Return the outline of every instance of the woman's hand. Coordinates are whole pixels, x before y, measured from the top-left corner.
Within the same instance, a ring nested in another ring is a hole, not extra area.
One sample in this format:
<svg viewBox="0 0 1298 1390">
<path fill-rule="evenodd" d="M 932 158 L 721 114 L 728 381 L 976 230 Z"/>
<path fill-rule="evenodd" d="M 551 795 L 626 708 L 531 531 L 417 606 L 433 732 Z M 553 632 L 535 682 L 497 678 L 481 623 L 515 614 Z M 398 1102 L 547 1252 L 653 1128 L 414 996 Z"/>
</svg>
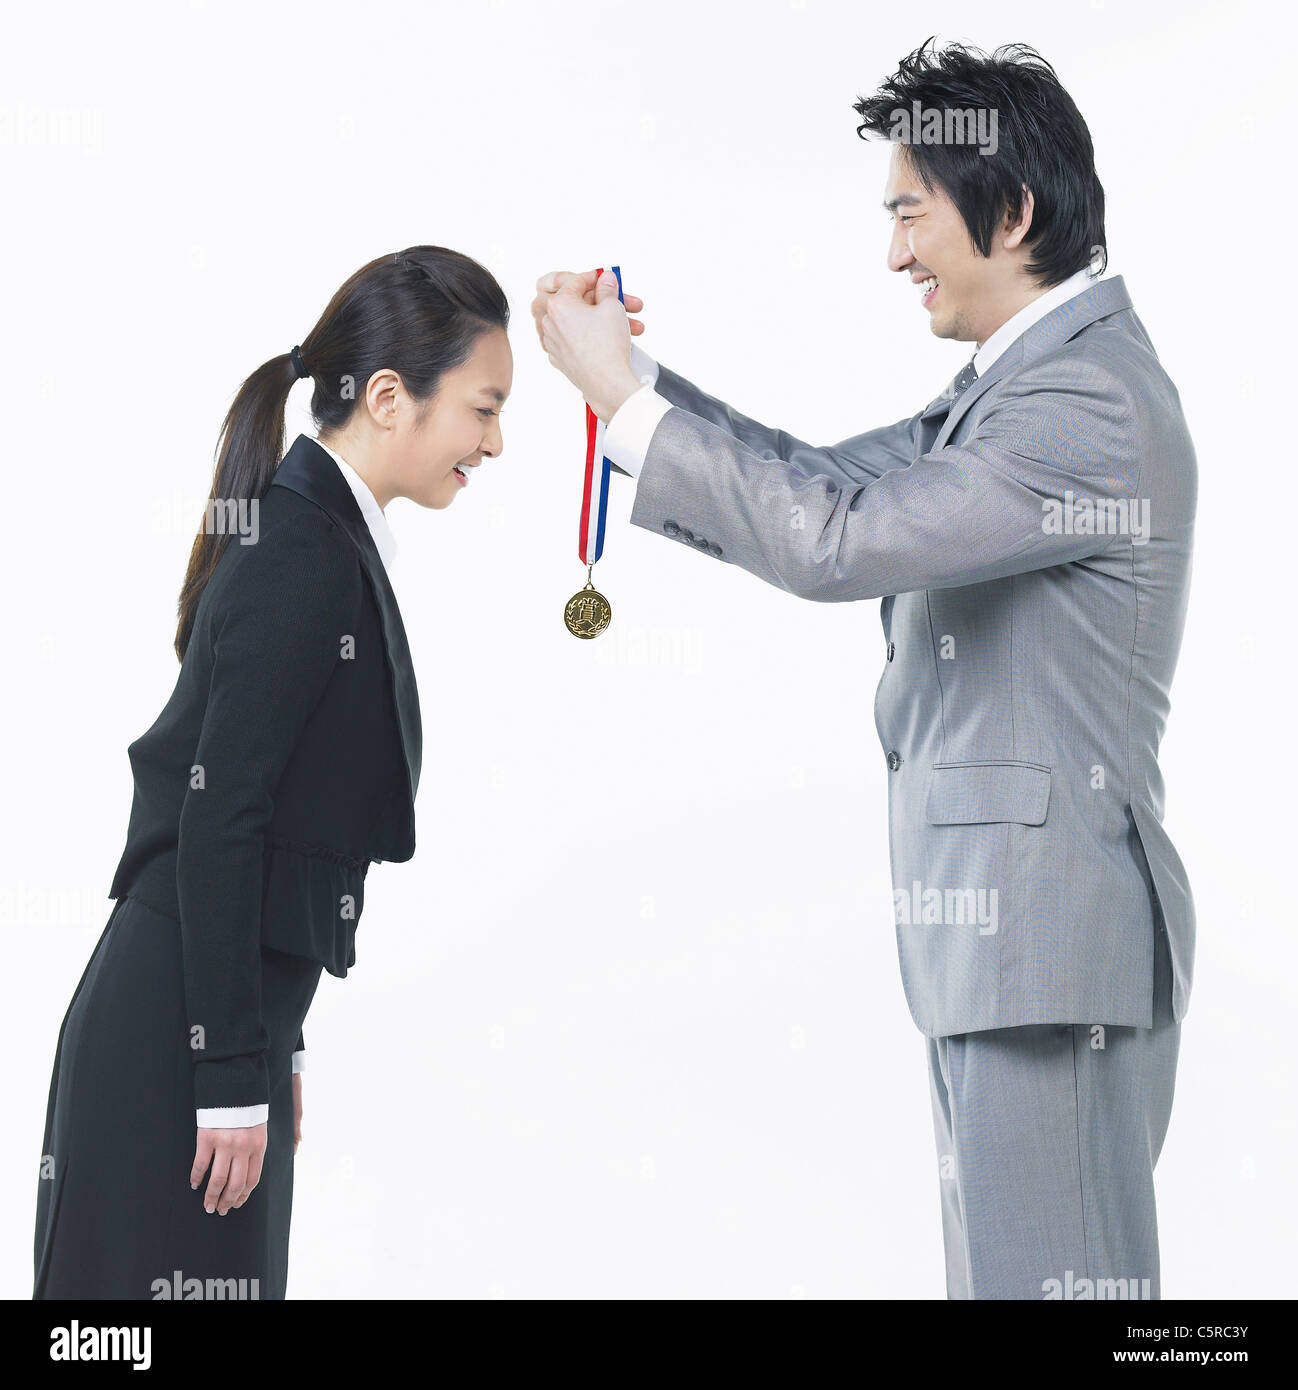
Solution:
<svg viewBox="0 0 1298 1390">
<path fill-rule="evenodd" d="M 296 1154 L 301 1138 L 302 1098 L 302 1074 L 295 1072 L 292 1077 L 292 1087 L 294 1111 L 294 1154 Z"/>
<path fill-rule="evenodd" d="M 196 1189 L 211 1165 L 211 1174 L 204 1200 L 205 1211 L 224 1215 L 233 1207 L 241 1207 L 260 1180 L 267 1141 L 267 1122 L 244 1128 L 198 1128 L 195 1156 L 191 1170 L 191 1188 Z"/>
</svg>

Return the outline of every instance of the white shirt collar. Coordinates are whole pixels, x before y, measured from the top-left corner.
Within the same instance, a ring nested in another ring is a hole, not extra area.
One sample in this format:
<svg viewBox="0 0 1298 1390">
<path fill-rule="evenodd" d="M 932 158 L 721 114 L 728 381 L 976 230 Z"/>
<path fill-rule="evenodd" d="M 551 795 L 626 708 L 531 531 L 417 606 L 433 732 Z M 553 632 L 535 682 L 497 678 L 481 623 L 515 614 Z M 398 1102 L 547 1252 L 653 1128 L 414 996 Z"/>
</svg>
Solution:
<svg viewBox="0 0 1298 1390">
<path fill-rule="evenodd" d="M 1052 310 L 1100 282 L 1092 276 L 1088 267 L 1084 267 L 1062 282 L 1046 291 L 1016 313 L 991 335 L 975 353 L 973 361 L 978 375 L 982 376 L 1007 349 L 1029 328 Z"/>
<path fill-rule="evenodd" d="M 390 571 L 396 552 L 396 540 L 377 501 L 365 482 L 347 462 L 334 450 L 317 438 L 315 442 L 328 453 L 338 466 L 354 495 L 372 536 L 386 572 Z"/>
</svg>

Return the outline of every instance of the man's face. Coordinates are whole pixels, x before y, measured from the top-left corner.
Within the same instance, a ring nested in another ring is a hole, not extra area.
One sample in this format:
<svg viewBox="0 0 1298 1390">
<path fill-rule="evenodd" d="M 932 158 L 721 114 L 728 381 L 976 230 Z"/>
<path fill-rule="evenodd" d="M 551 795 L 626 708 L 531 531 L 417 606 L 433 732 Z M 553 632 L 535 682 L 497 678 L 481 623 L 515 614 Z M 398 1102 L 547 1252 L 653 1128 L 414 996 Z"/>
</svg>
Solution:
<svg viewBox="0 0 1298 1390">
<path fill-rule="evenodd" d="M 887 259 L 890 270 L 906 274 L 916 286 L 921 306 L 929 314 L 931 331 L 938 337 L 982 343 L 1009 314 L 998 315 L 1006 271 L 1014 268 L 998 264 L 995 244 L 991 258 L 980 256 L 955 205 L 940 189 L 926 190 L 913 169 L 906 144 L 895 141 L 883 202 L 895 221 Z"/>
</svg>

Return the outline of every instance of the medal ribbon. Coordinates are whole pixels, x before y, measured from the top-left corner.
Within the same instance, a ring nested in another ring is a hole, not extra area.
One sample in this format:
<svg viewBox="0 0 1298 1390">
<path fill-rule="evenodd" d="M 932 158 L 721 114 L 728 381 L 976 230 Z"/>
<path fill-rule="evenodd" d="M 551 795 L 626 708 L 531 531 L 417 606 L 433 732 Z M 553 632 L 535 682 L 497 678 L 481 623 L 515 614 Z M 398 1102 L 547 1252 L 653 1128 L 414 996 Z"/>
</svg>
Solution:
<svg viewBox="0 0 1298 1390">
<path fill-rule="evenodd" d="M 586 454 L 579 536 L 579 557 L 584 564 L 592 565 L 601 557 L 604 539 L 611 461 L 602 455 L 605 426 L 587 403 L 586 410 Z M 620 266 L 611 266 L 617 279 L 619 301 L 624 303 Z M 597 275 L 604 273 L 601 267 Z"/>
</svg>

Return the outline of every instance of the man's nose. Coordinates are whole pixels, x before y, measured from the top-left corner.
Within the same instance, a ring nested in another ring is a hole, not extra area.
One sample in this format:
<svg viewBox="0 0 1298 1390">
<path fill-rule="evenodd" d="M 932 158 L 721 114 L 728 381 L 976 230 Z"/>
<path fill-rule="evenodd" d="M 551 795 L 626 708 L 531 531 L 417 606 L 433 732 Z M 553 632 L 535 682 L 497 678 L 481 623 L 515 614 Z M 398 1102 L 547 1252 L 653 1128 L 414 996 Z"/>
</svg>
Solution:
<svg viewBox="0 0 1298 1390">
<path fill-rule="evenodd" d="M 888 268 L 895 272 L 901 272 L 914 263 L 915 259 L 907 244 L 904 227 L 898 224 L 894 232 L 889 248 L 887 259 Z"/>
</svg>

